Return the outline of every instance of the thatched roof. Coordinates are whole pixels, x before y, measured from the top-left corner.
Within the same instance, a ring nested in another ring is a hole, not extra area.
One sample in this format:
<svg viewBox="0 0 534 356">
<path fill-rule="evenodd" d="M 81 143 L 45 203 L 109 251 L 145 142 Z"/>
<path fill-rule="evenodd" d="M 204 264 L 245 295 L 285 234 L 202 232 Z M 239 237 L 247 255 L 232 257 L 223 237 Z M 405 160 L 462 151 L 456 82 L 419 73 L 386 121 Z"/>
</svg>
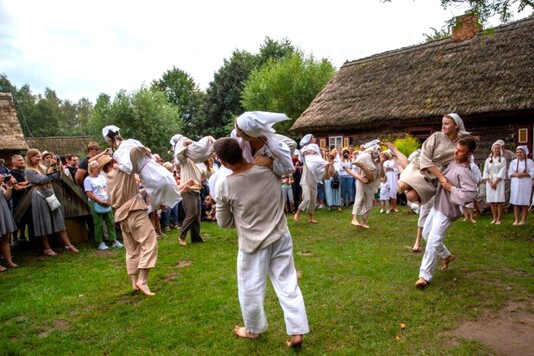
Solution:
<svg viewBox="0 0 534 356">
<path fill-rule="evenodd" d="M 89 142 L 93 141 L 90 136 L 70 136 L 66 137 L 60 136 L 52 136 L 48 137 L 27 137 L 26 142 L 30 148 L 36 148 L 41 151 L 48 151 L 60 156 L 64 156 L 68 154 L 74 154 L 78 155 L 87 152 L 87 146 Z"/>
<path fill-rule="evenodd" d="M 534 111 L 534 17 L 479 33 L 474 38 L 461 42 L 453 42 L 450 38 L 387 52 L 350 62 L 346 62 L 296 121 L 291 129 L 298 132 L 307 132 L 365 128 L 386 125 L 396 125 L 404 121 L 440 117 L 447 112 L 456 112 L 463 116 L 473 116 L 491 113 L 501 115 L 521 111 Z"/>
<path fill-rule="evenodd" d="M 23 134 L 21 126 L 18 120 L 11 93 L 0 93 L 0 151 L 7 151 L 11 152 L 24 151 L 28 149 Z"/>
</svg>

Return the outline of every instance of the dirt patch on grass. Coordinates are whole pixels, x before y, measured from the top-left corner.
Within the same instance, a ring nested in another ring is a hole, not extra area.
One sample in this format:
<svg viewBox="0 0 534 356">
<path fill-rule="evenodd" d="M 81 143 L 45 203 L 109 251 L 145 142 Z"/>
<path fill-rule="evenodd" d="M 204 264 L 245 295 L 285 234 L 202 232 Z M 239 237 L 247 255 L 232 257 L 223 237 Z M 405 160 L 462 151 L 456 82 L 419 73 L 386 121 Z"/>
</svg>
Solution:
<svg viewBox="0 0 534 356">
<path fill-rule="evenodd" d="M 461 322 L 457 329 L 447 332 L 446 335 L 454 336 L 450 345 L 458 344 L 461 339 L 472 339 L 479 342 L 493 351 L 497 355 L 512 355 L 516 356 L 531 355 L 534 348 L 534 311 L 534 298 L 524 302 L 511 302 L 497 313 L 487 312 L 476 320 Z"/>
<path fill-rule="evenodd" d="M 192 262 L 191 260 L 182 260 L 184 261 L 179 261 L 176 266 L 178 268 L 184 268 L 189 266 L 193 263 Z"/>
<path fill-rule="evenodd" d="M 313 255 L 311 251 L 309 250 L 304 250 L 306 251 L 302 251 L 298 252 L 298 255 L 303 256 L 309 257 Z"/>
<path fill-rule="evenodd" d="M 47 326 L 37 335 L 39 338 L 43 338 L 49 335 L 52 331 L 57 330 L 66 331 L 70 330 L 70 323 L 67 321 L 63 319 L 59 319 L 53 321 L 52 325 Z"/>
</svg>

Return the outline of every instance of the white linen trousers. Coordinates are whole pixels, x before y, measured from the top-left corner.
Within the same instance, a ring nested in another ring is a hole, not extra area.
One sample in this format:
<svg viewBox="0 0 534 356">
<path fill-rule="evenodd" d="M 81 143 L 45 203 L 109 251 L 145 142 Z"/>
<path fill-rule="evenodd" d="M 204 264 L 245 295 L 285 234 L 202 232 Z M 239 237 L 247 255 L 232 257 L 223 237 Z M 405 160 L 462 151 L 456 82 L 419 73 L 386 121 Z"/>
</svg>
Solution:
<svg viewBox="0 0 534 356">
<path fill-rule="evenodd" d="M 422 234 L 426 242 L 426 246 L 420 269 L 419 277 L 424 279 L 428 282 L 431 281 L 434 270 L 438 261 L 438 257 L 444 259 L 451 255 L 451 254 L 443 243 L 445 233 L 451 222 L 444 214 L 434 208 L 432 208 L 426 220 Z"/>
<path fill-rule="evenodd" d="M 238 292 L 240 305 L 245 326 L 250 333 L 263 333 L 267 328 L 268 324 L 264 309 L 264 302 L 266 290 L 266 282 L 268 274 L 283 310 L 287 334 L 292 336 L 309 333 L 309 326 L 303 298 L 297 282 L 297 276 L 294 264 L 292 242 L 289 230 L 280 239 L 265 248 L 249 254 L 238 251 L 237 262 Z"/>
</svg>

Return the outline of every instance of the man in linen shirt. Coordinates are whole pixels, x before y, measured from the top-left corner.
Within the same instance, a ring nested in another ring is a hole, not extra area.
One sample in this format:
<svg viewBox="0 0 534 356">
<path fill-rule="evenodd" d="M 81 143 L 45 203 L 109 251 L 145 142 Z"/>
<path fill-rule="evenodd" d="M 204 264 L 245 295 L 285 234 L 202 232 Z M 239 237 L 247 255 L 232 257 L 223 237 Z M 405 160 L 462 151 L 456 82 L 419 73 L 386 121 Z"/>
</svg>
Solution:
<svg viewBox="0 0 534 356">
<path fill-rule="evenodd" d="M 237 337 L 255 339 L 268 328 L 264 307 L 267 273 L 269 275 L 283 310 L 287 334 L 291 337 L 287 343 L 288 347 L 301 347 L 303 340 L 303 334 L 310 332 L 303 297 L 297 283 L 297 277 L 294 265 L 292 241 L 284 212 L 284 200 L 280 185 L 280 178 L 268 167 L 255 165 L 244 160 L 240 146 L 237 140 L 230 138 L 221 138 L 214 144 L 214 149 L 222 164 L 233 172 L 222 183 L 217 197 L 216 218 L 219 225 L 224 228 L 237 228 L 239 249 L 237 258 L 238 292 L 245 327 L 235 327 L 234 331 Z"/>
</svg>

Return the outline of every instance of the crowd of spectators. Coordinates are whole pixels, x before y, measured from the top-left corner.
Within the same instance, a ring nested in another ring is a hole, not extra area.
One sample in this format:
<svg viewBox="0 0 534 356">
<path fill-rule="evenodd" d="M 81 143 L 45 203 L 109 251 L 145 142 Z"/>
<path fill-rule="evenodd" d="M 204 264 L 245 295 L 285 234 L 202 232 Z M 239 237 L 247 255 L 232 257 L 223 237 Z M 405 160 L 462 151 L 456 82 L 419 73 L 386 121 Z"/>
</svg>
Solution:
<svg viewBox="0 0 534 356">
<path fill-rule="evenodd" d="M 0 164 L 0 247 L 6 266 L 13 269 L 17 266 L 11 259 L 10 247 L 27 243 L 31 236 L 41 243 L 46 256 L 56 256 L 50 238 L 56 234 L 67 250 L 73 253 L 78 252 L 77 248 L 72 244 L 66 230 L 64 211 L 61 207 L 52 210 L 46 199 L 55 196 L 53 182 L 58 182 L 64 176 L 74 182 L 86 194 L 88 207 L 91 213 L 85 220 L 90 241 L 94 242 L 98 249 L 121 248 L 120 233 L 113 219 L 113 212 L 107 201 L 106 180 L 97 164 L 98 158 L 110 154 L 109 150 L 101 150 L 98 143 L 90 142 L 87 147 L 87 155 L 80 160 L 77 155 L 68 154 L 62 160 L 52 152 L 30 149 L 24 157 L 18 154 L 11 157 L 11 169 L 7 168 L 2 160 Z M 380 213 L 388 214 L 398 212 L 398 205 L 407 203 L 411 211 L 419 213 L 420 207 L 417 203 L 407 202 L 402 192 L 398 192 L 398 178 L 403 169 L 401 160 L 405 160 L 391 144 L 372 142 L 371 145 L 327 147 L 320 148 L 319 153 L 324 162 L 333 167 L 333 173 L 320 178 L 315 188 L 317 192 L 312 203 L 316 209 L 340 210 L 352 208 L 352 225 L 367 228 L 370 209 L 374 205 L 381 205 Z M 530 153 L 526 146 L 520 146 L 513 152 L 506 149 L 503 140 L 493 144 L 488 158 L 480 167 L 471 159 L 471 169 L 479 185 L 477 197 L 473 202 L 463 207 L 466 221 L 476 222 L 475 216 L 489 209 L 492 214 L 492 224 L 501 224 L 504 209 L 513 205 L 514 225 L 525 225 L 529 207 L 533 204 L 532 191 L 534 172 L 534 162 L 528 157 Z M 200 183 L 199 200 L 185 200 L 188 207 L 184 210 L 184 200 L 173 206 L 152 206 L 139 180 L 139 191 L 144 195 L 149 206 L 149 215 L 158 236 L 162 237 L 167 232 L 180 229 L 189 211 L 198 209 L 201 221 L 215 221 L 215 202 L 209 191 L 208 179 L 220 166 L 215 157 L 187 168 L 189 180 L 193 173 Z M 282 176 L 280 183 L 285 201 L 285 214 L 295 214 L 302 201 L 302 184 L 303 164 L 301 152 L 297 148 L 291 158 L 296 170 L 291 174 Z M 181 182 L 183 168 L 187 161 L 183 156 L 181 161 L 164 161 L 155 153 L 152 159 L 173 174 L 178 187 Z M 21 214 L 16 225 L 13 218 L 13 213 L 27 190 L 31 195 L 31 207 Z M 193 242 L 201 240 L 196 218 L 186 220 L 187 228 L 179 234 L 184 242 L 187 231 L 193 229 Z"/>
</svg>

